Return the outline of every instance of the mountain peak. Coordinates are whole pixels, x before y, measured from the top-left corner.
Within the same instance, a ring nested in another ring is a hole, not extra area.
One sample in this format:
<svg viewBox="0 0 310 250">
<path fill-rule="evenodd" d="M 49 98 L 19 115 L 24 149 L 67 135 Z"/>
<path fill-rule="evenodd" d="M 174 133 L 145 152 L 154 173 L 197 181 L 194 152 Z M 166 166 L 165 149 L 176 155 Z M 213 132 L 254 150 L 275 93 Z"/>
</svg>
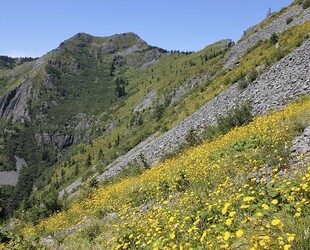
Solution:
<svg viewBox="0 0 310 250">
<path fill-rule="evenodd" d="M 86 38 L 92 38 L 93 36 L 87 33 L 81 32 L 80 32 L 76 34 L 72 37 L 69 39 L 73 39 Z"/>
<path fill-rule="evenodd" d="M 130 47 L 135 45 L 142 46 L 148 46 L 148 45 L 141 37 L 136 34 L 132 32 L 125 32 L 127 33 L 116 34 L 108 38 L 110 42 L 111 40 L 114 42 L 123 44 L 124 47 Z"/>
<path fill-rule="evenodd" d="M 127 32 L 123 33 L 112 35 L 117 37 L 120 36 L 126 36 L 133 37 L 139 39 L 141 39 L 136 33 L 132 32 Z"/>
<path fill-rule="evenodd" d="M 136 46 L 140 48 L 146 48 L 150 46 L 142 39 L 136 34 L 132 32 L 128 32 L 105 37 L 97 36 L 93 36 L 89 34 L 81 32 L 79 32 L 70 38 L 61 43 L 59 47 L 69 46 L 71 45 L 80 47 L 84 47 L 88 44 L 92 44 L 97 46 L 101 46 L 104 45 L 109 47 L 110 46 L 117 47 L 117 51 L 123 49 L 130 48 L 128 47 Z"/>
</svg>

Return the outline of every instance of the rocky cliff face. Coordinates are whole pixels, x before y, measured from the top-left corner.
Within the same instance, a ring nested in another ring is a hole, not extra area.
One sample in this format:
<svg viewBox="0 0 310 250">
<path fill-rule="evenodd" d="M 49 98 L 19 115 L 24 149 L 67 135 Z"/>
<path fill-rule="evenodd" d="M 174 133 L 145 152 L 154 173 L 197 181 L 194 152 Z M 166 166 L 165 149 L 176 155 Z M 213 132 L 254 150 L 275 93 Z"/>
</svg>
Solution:
<svg viewBox="0 0 310 250">
<path fill-rule="evenodd" d="M 31 101 L 34 96 L 32 84 L 30 79 L 28 78 L 27 78 L 17 87 L 4 96 L 0 97 L 0 118 L 11 118 L 13 123 L 20 122 L 24 122 L 25 120 L 30 121 L 30 116 L 28 106 L 29 101 Z"/>
<path fill-rule="evenodd" d="M 244 90 L 240 90 L 237 83 L 232 86 L 207 103 L 201 108 L 178 125 L 161 136 L 152 140 L 147 140 L 141 143 L 126 154 L 120 157 L 108 166 L 108 170 L 99 176 L 96 180 L 102 181 L 113 176 L 135 162 L 141 162 L 142 159 L 152 165 L 158 162 L 162 157 L 168 153 L 176 151 L 183 142 L 185 142 L 185 137 L 188 131 L 192 128 L 202 127 L 209 124 L 215 124 L 217 115 L 222 115 L 232 108 L 238 103 L 249 101 L 251 103 L 256 114 L 263 114 L 272 109 L 279 109 L 295 98 L 302 95 L 310 93 L 310 38 L 302 46 L 284 58 L 273 66 L 266 72 L 260 76 Z"/>
<path fill-rule="evenodd" d="M 16 163 L 15 165 L 16 169 L 15 171 L 1 171 L 0 174 L 0 185 L 7 185 L 16 186 L 16 185 L 18 182 L 19 174 L 21 170 L 23 167 L 27 167 L 27 164 L 24 159 L 14 156 Z"/>
</svg>

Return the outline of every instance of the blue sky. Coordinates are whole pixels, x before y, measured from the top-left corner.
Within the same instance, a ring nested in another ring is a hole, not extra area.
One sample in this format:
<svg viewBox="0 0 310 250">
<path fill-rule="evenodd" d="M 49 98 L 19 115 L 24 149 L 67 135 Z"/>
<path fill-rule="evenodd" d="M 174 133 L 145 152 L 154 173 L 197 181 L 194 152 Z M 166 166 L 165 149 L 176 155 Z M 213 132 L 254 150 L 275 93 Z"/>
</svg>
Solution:
<svg viewBox="0 0 310 250">
<path fill-rule="evenodd" d="M 95 0 L 2 0 L 0 7 L 0 55 L 19 56 L 40 56 L 57 47 L 62 41 L 67 39 L 79 32 L 83 32 L 97 36 L 107 36 L 127 32 L 134 32 L 149 44 L 167 49 L 197 51 L 209 44 L 224 38 L 230 38 L 236 41 L 240 38 L 244 30 L 265 18 L 269 7 L 272 11 L 276 11 L 290 4 L 293 0 L 236 0 L 232 1 L 216 0 L 211 1 L 205 0 L 122 0 L 115 1 Z"/>
</svg>

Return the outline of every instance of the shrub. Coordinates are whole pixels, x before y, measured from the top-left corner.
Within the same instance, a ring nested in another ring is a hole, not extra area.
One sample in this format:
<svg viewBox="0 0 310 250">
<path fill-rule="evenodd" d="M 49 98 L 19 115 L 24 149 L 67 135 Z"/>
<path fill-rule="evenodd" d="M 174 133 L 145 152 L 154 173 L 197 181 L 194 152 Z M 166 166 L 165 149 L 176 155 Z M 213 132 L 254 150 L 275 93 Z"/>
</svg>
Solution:
<svg viewBox="0 0 310 250">
<path fill-rule="evenodd" d="M 190 146 L 196 146 L 201 144 L 202 142 L 202 141 L 198 134 L 198 131 L 192 128 L 188 131 L 188 132 L 185 137 L 186 143 Z"/>
<path fill-rule="evenodd" d="M 81 238 L 85 238 L 89 240 L 90 241 L 94 240 L 98 235 L 100 235 L 102 228 L 101 230 L 101 225 L 99 223 L 95 223 L 82 229 L 80 235 L 81 233 Z"/>
<path fill-rule="evenodd" d="M 252 111 L 252 107 L 249 103 L 245 103 L 240 106 L 232 109 L 231 112 L 228 112 L 228 115 L 219 117 L 218 118 L 217 120 L 220 131 L 224 134 L 228 132 L 230 130 L 235 127 L 241 126 L 248 123 L 253 119 Z"/>
<path fill-rule="evenodd" d="M 277 34 L 275 33 L 273 33 L 270 38 L 270 42 L 273 44 L 276 44 L 277 43 L 279 39 Z"/>
<path fill-rule="evenodd" d="M 286 24 L 290 24 L 293 20 L 293 17 L 290 17 L 286 19 Z"/>
<path fill-rule="evenodd" d="M 249 73 L 248 78 L 248 82 L 250 83 L 254 81 L 258 76 L 258 73 L 256 69 L 252 69 Z"/>
<path fill-rule="evenodd" d="M 310 0 L 305 0 L 303 4 L 303 9 L 306 9 L 310 7 Z"/>
<path fill-rule="evenodd" d="M 204 139 L 211 140 L 221 135 L 225 134 L 233 128 L 247 124 L 253 120 L 252 107 L 250 103 L 246 102 L 246 103 L 231 109 L 232 110 L 228 111 L 226 116 L 219 116 L 217 119 L 217 125 L 206 126 L 205 129 L 204 135 Z"/>
<path fill-rule="evenodd" d="M 248 81 L 244 78 L 240 79 L 238 82 L 238 86 L 240 90 L 241 90 L 245 89 L 248 85 Z"/>
<path fill-rule="evenodd" d="M 281 60 L 287 53 L 286 51 L 281 49 L 277 49 L 275 52 L 275 57 L 277 61 Z"/>
</svg>

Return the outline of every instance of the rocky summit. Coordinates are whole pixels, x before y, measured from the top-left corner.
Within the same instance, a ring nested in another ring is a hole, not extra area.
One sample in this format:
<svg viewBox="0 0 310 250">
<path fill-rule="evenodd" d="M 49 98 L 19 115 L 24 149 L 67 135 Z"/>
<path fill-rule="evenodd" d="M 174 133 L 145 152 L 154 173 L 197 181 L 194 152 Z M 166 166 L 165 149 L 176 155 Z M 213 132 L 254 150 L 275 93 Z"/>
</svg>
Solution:
<svg viewBox="0 0 310 250">
<path fill-rule="evenodd" d="M 97 37 L 82 32 L 60 43 L 59 47 L 39 58 L 12 58 L 0 55 L 0 217 L 3 225 L 0 229 L 0 249 L 309 249 L 310 193 L 309 137 L 310 115 L 310 6 L 309 0 L 296 0 L 292 4 L 245 31 L 239 42 L 225 39 L 209 45 L 199 52 L 167 50 L 149 44 L 133 33 L 118 34 L 108 37 Z"/>
</svg>

